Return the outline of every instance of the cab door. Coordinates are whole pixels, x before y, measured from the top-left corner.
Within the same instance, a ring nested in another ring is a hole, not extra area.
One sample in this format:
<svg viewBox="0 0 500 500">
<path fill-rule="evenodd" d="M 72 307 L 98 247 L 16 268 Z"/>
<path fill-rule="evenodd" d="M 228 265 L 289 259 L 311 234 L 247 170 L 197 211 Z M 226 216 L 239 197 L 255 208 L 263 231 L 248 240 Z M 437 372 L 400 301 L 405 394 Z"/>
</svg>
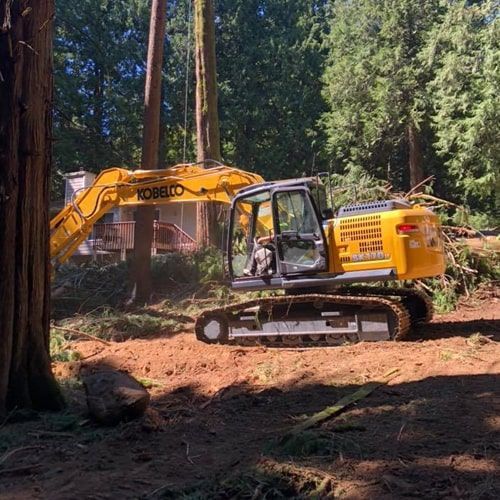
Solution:
<svg viewBox="0 0 500 500">
<path fill-rule="evenodd" d="M 304 188 L 284 189 L 277 188 L 273 193 L 273 211 L 275 222 L 278 270 L 281 275 L 318 273 L 327 271 L 327 252 L 324 233 L 320 222 L 320 218 L 308 189 Z"/>
</svg>

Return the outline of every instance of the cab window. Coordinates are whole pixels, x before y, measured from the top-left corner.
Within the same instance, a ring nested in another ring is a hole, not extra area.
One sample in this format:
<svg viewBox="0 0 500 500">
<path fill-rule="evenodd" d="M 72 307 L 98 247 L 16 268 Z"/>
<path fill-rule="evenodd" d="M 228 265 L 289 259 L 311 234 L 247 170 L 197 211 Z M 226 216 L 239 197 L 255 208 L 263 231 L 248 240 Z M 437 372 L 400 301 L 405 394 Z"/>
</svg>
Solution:
<svg viewBox="0 0 500 500">
<path fill-rule="evenodd" d="M 317 217 L 309 197 L 305 196 L 303 192 L 299 191 L 290 191 L 286 192 L 278 193 L 276 198 L 277 202 L 279 226 L 280 233 L 291 231 L 303 234 L 313 234 L 320 235 L 321 231 Z"/>
<path fill-rule="evenodd" d="M 271 201 L 270 196 L 268 191 L 244 198 L 237 201 L 234 207 L 231 239 L 232 269 L 234 277 L 241 277 L 245 275 L 245 270 L 251 267 L 251 259 L 256 240 L 265 236 L 273 236 L 273 225 Z"/>
</svg>

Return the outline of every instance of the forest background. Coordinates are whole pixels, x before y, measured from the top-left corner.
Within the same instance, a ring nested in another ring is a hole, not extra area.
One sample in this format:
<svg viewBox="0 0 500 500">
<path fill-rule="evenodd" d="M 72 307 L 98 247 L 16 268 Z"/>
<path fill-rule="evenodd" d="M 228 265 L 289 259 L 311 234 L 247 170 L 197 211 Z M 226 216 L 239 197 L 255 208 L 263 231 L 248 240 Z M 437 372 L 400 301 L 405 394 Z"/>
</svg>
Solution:
<svg viewBox="0 0 500 500">
<path fill-rule="evenodd" d="M 269 180 L 327 171 L 357 182 L 368 177 L 388 181 L 398 191 L 410 186 L 410 163 L 420 179 L 434 174 L 432 194 L 469 207 L 471 222 L 482 229 L 500 224 L 500 140 L 499 1 L 409 0 L 347 0 L 325 1 L 303 0 L 215 0 L 216 47 L 222 156 L 225 161 L 242 169 L 259 172 Z M 81 169 L 97 172 L 109 166 L 140 167 L 144 81 L 149 13 L 149 0 L 56 0 L 54 147 L 53 198 L 62 198 L 64 173 Z M 195 158 L 193 28 L 190 0 L 170 0 L 168 6 L 162 98 L 160 164 L 168 165 Z"/>
</svg>

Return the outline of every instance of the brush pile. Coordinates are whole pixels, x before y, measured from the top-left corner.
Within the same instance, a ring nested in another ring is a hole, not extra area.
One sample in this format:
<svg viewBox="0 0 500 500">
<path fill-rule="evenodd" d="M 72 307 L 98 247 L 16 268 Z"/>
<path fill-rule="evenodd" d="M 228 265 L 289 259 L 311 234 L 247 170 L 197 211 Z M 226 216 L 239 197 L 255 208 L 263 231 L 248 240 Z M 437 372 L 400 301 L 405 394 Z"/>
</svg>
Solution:
<svg viewBox="0 0 500 500">
<path fill-rule="evenodd" d="M 353 169 L 347 176 L 332 175 L 330 180 L 336 207 L 354 202 L 371 201 L 383 199 L 403 199 L 429 208 L 439 215 L 442 225 L 444 244 L 447 257 L 447 268 L 445 274 L 437 278 L 416 281 L 416 285 L 433 296 L 435 308 L 438 312 L 449 312 L 455 308 L 461 297 L 469 298 L 477 289 L 488 290 L 490 294 L 499 294 L 500 276 L 500 228 L 478 230 L 475 225 L 484 221 L 470 214 L 466 207 L 433 196 L 431 187 L 434 176 L 429 177 L 406 193 L 395 192 L 390 184 L 372 177 L 362 170 Z"/>
</svg>

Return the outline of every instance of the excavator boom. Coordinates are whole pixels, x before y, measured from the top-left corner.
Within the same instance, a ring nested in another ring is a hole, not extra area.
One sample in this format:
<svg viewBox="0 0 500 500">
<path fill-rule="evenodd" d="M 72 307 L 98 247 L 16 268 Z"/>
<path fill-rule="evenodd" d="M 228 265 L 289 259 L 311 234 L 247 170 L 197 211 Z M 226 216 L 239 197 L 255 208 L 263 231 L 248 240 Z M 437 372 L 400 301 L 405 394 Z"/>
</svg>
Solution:
<svg viewBox="0 0 500 500">
<path fill-rule="evenodd" d="M 131 171 L 120 168 L 112 168 L 105 170 L 99 174 L 92 185 L 74 193 L 72 201 L 57 215 L 52 220 L 50 226 L 50 251 L 53 262 L 63 263 L 74 253 L 77 248 L 91 233 L 93 225 L 106 213 L 115 207 L 130 205 L 156 205 L 176 202 L 211 201 L 229 204 L 239 189 L 264 182 L 260 175 L 223 165 L 207 168 L 191 164 L 181 164 L 167 169 L 159 170 L 139 170 Z"/>
</svg>

